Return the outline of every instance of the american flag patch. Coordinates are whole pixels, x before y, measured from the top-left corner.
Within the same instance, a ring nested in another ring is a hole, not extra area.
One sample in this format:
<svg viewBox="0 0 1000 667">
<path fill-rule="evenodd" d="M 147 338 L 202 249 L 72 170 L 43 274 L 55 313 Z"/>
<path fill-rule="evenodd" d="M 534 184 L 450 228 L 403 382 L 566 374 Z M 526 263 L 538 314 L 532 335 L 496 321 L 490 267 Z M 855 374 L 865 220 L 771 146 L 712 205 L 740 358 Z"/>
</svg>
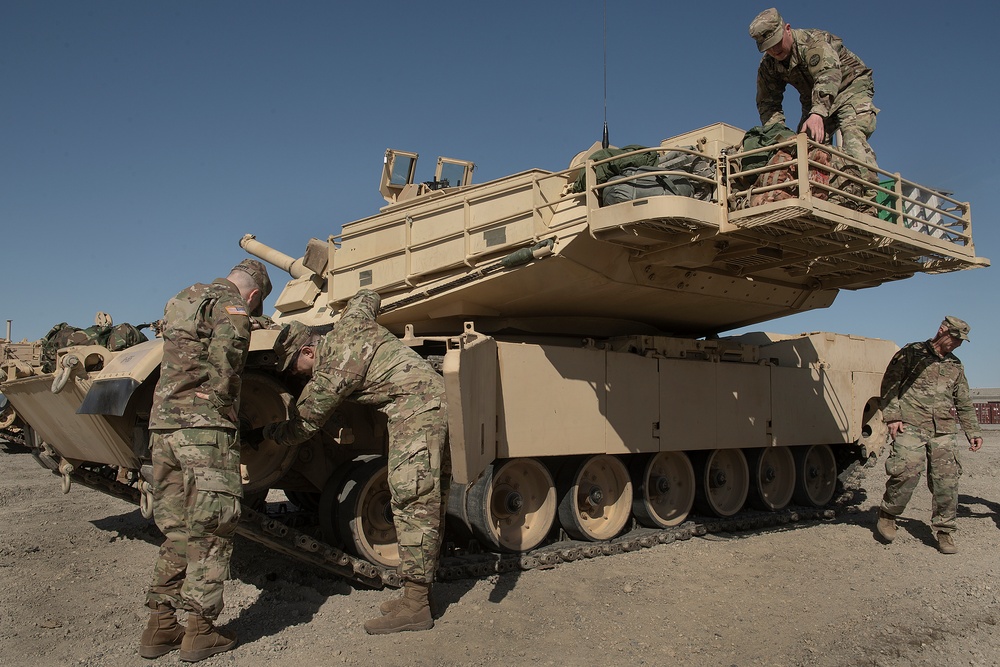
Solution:
<svg viewBox="0 0 1000 667">
<path fill-rule="evenodd" d="M 226 306 L 226 310 L 228 314 L 233 315 L 242 315 L 246 316 L 247 314 L 246 309 L 241 306 Z"/>
</svg>

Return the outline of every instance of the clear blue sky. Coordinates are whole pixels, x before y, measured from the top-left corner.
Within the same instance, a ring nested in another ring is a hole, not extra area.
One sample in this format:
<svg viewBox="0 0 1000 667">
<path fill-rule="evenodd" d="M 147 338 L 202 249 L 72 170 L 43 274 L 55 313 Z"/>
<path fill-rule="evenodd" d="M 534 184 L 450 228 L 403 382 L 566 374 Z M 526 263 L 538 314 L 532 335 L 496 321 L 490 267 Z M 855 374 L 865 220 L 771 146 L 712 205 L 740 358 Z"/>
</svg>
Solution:
<svg viewBox="0 0 1000 667">
<path fill-rule="evenodd" d="M 602 0 L 435 3 L 384 1 L 379 3 L 218 1 L 6 1 L 0 7 L 0 321 L 12 318 L 14 339 L 38 339 L 57 321 L 87 327 L 99 309 L 111 313 L 117 322 L 145 322 L 160 317 L 165 300 L 190 283 L 212 280 L 245 256 L 237 241 L 246 232 L 291 255 L 300 256 L 309 237 L 337 233 L 344 223 L 373 214 L 383 202 L 376 189 L 386 147 L 419 152 L 418 179 L 430 179 L 436 155 L 476 161 L 476 183 L 530 168 L 564 169 L 573 155 L 599 140 L 603 121 Z M 794 27 L 818 27 L 838 34 L 875 72 L 878 129 L 871 140 L 882 167 L 971 202 L 977 254 L 1000 261 L 996 53 L 993 49 L 1000 12 L 993 3 L 790 3 L 777 7 Z M 763 5 L 734 1 L 694 2 L 608 2 L 607 112 L 612 144 L 649 144 L 720 120 L 745 129 L 756 124 L 754 81 L 759 55 L 746 27 Z M 901 344 L 931 337 L 944 314 L 958 315 L 972 324 L 972 342 L 959 349 L 973 387 L 1000 387 L 998 268 L 920 277 L 868 290 L 842 293 L 830 308 L 777 320 L 760 328 L 787 333 L 827 330 L 891 339 Z M 787 93 L 788 117 L 798 119 L 797 94 Z"/>
</svg>

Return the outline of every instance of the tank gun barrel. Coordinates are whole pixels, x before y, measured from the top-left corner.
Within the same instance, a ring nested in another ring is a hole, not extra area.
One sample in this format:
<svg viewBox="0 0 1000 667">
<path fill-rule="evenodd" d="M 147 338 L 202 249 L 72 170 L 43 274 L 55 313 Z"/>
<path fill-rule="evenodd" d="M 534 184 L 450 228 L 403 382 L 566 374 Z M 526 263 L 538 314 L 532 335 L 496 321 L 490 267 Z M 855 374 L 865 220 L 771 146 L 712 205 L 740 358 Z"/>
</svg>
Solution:
<svg viewBox="0 0 1000 667">
<path fill-rule="evenodd" d="M 303 258 L 294 258 L 256 240 L 254 234 L 245 234 L 240 241 L 240 246 L 249 253 L 287 272 L 294 278 L 300 278 L 314 273 L 304 265 Z"/>
</svg>

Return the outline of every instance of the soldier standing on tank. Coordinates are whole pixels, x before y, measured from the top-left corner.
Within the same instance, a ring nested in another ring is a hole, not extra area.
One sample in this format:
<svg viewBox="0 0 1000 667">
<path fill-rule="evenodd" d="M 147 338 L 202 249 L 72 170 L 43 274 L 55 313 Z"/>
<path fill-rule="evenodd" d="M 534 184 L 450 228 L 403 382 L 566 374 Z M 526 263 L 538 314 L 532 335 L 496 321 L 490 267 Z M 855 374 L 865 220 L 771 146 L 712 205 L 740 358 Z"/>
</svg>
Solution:
<svg viewBox="0 0 1000 667">
<path fill-rule="evenodd" d="M 165 536 L 147 594 L 151 614 L 140 643 L 140 656 L 153 659 L 180 647 L 180 660 L 195 662 L 235 647 L 236 635 L 218 630 L 213 624 L 223 607 L 223 588 L 232 551 L 231 539 L 240 518 L 242 491 L 237 417 L 242 373 L 247 357 L 252 317 L 259 316 L 271 286 L 265 265 L 249 258 L 236 265 L 225 279 L 218 279 L 210 284 L 196 284 L 182 291 L 166 304 L 162 331 L 163 357 L 150 415 L 150 444 L 153 467 L 153 512 L 156 523 Z M 174 611 L 180 607 L 189 611 L 186 629 L 178 624 Z"/>
<path fill-rule="evenodd" d="M 956 529 L 959 479 L 962 469 L 957 457 L 958 447 L 957 431 L 959 421 L 973 451 L 978 451 L 983 443 L 962 362 L 951 352 L 968 339 L 969 324 L 955 317 L 949 316 L 944 319 L 935 337 L 927 341 L 908 344 L 895 354 L 885 372 L 881 388 L 883 417 L 893 441 L 891 453 L 885 464 L 888 478 L 876 525 L 879 534 L 888 542 L 892 542 L 897 532 L 895 519 L 903 512 L 918 482 L 926 461 L 928 485 L 933 497 L 932 527 L 936 532 L 938 547 L 943 554 L 954 554 L 957 550 L 952 534 Z"/>
<path fill-rule="evenodd" d="M 785 122 L 782 104 L 786 85 L 790 84 L 799 92 L 802 109 L 799 131 L 806 132 L 814 141 L 825 142 L 839 127 L 842 135 L 842 150 L 863 165 L 877 166 L 875 153 L 867 141 L 875 130 L 878 109 L 873 104 L 874 87 L 871 70 L 852 52 L 843 46 L 841 39 L 825 31 L 814 29 L 792 29 L 773 7 L 760 13 L 750 24 L 749 32 L 763 55 L 758 68 L 756 101 L 762 125 Z M 844 171 L 853 171 L 864 180 L 877 182 L 877 173 L 864 168 L 850 167 Z M 850 183 L 842 188 L 860 195 L 860 186 Z"/>
<path fill-rule="evenodd" d="M 369 634 L 424 630 L 434 627 L 429 597 L 439 555 L 443 525 L 444 496 L 450 476 L 444 380 L 429 363 L 375 321 L 381 300 L 377 293 L 362 289 L 349 301 L 334 329 L 323 336 L 298 322 L 291 323 L 279 334 L 277 347 L 283 355 L 282 370 L 310 377 L 290 420 L 267 425 L 246 435 L 246 440 L 251 446 L 265 438 L 289 446 L 305 441 L 318 432 L 345 398 L 377 409 L 388 417 L 388 478 L 404 583 L 403 596 L 381 604 L 382 617 L 367 621 L 363 626 Z"/>
</svg>

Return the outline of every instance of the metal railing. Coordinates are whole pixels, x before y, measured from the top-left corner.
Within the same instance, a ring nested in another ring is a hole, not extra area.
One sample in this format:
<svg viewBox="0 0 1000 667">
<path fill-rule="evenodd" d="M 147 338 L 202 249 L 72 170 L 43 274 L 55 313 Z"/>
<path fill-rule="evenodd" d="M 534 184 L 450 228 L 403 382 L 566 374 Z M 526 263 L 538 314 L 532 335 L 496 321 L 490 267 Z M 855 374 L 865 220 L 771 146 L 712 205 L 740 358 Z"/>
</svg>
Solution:
<svg viewBox="0 0 1000 667">
<path fill-rule="evenodd" d="M 903 229 L 937 238 L 954 245 L 972 246 L 970 204 L 955 199 L 945 193 L 928 188 L 877 167 L 861 163 L 838 148 L 813 141 L 803 133 L 789 140 L 766 147 L 743 152 L 731 152 L 726 155 L 723 186 L 728 193 L 731 211 L 740 210 L 749 213 L 755 206 L 754 201 L 793 199 L 805 200 L 811 206 L 817 198 L 857 213 Z M 790 169 L 794 166 L 794 178 L 766 185 L 765 175 Z M 770 157 L 767 165 L 743 170 L 742 165 L 749 158 L 762 155 Z M 772 159 L 778 150 L 791 155 L 791 161 L 776 162 Z M 831 164 L 826 164 L 810 157 L 824 153 Z M 876 176 L 868 181 L 860 176 L 866 170 Z M 778 198 L 762 196 L 775 191 L 782 193 Z"/>
</svg>

